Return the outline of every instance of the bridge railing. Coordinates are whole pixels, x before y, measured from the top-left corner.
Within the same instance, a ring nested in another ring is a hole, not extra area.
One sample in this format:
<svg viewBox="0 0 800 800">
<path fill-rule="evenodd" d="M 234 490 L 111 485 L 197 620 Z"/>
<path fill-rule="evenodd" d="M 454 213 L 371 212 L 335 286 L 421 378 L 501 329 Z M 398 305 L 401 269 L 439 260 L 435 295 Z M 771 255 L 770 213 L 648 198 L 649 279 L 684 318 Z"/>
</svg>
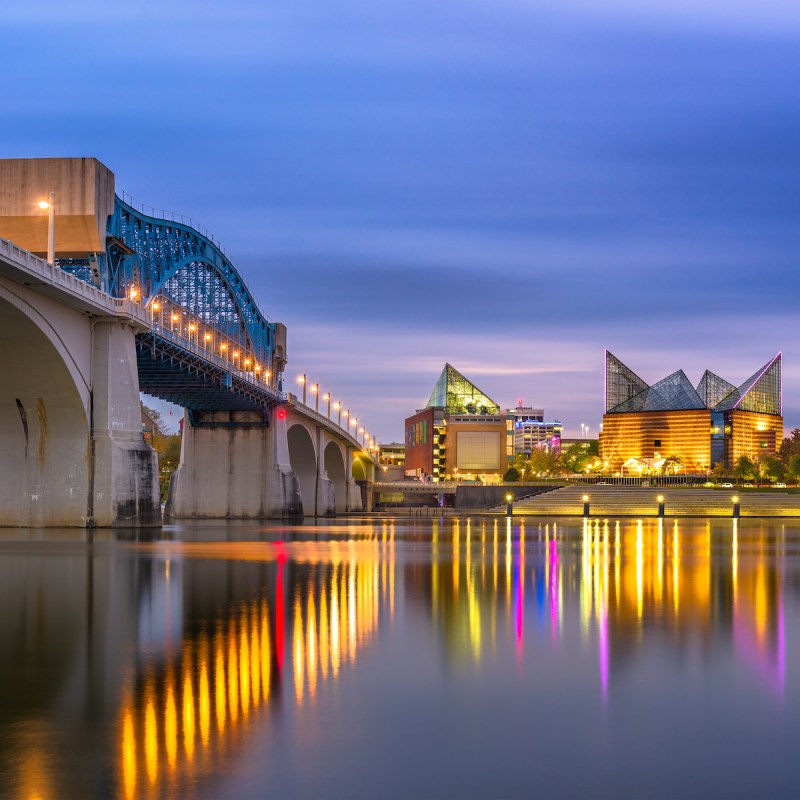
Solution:
<svg viewBox="0 0 800 800">
<path fill-rule="evenodd" d="M 341 432 L 342 437 L 357 449 L 366 453 L 369 458 L 377 463 L 377 453 L 371 450 L 364 442 L 360 441 L 354 436 L 349 431 L 346 427 L 336 422 L 336 421 L 299 400 L 299 398 L 290 392 L 287 397 L 288 402 L 292 405 L 302 408 L 304 414 L 330 427 L 338 428 Z"/>
<path fill-rule="evenodd" d="M 284 403 L 287 399 L 287 395 L 263 380 L 258 378 L 253 372 L 239 368 L 231 362 L 221 358 L 192 339 L 162 325 L 158 321 L 154 321 L 151 314 L 150 318 L 150 327 L 152 331 L 162 338 L 201 358 L 225 371 L 228 375 L 236 377 L 242 381 L 269 394 L 277 400 Z"/>
<path fill-rule="evenodd" d="M 5 239 L 0 238 L 0 256 L 3 256 L 29 276 L 38 278 L 42 283 L 58 288 L 74 298 L 79 298 L 96 307 L 98 312 L 127 317 L 149 327 L 145 310 L 138 304 L 127 298 L 115 298 L 93 285 L 65 271 L 58 266 L 53 266 L 43 259 Z"/>
</svg>

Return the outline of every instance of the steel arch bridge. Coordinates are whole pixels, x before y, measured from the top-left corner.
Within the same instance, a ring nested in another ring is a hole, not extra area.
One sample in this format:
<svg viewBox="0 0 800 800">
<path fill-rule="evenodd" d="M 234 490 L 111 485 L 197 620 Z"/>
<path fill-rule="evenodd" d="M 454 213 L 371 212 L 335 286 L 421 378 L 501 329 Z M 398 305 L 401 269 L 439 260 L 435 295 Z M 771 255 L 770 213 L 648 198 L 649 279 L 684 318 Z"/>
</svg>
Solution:
<svg viewBox="0 0 800 800">
<path fill-rule="evenodd" d="M 202 232 L 182 218 L 147 214 L 115 195 L 113 214 L 108 218 L 106 254 L 95 262 L 61 264 L 65 268 L 90 281 L 101 284 L 113 296 L 138 300 L 147 311 L 151 322 L 150 332 L 137 334 L 137 355 L 141 390 L 195 411 L 238 410 L 264 410 L 286 398 L 282 391 L 282 373 L 286 362 L 284 326 L 266 319 L 236 267 L 210 234 Z"/>
</svg>

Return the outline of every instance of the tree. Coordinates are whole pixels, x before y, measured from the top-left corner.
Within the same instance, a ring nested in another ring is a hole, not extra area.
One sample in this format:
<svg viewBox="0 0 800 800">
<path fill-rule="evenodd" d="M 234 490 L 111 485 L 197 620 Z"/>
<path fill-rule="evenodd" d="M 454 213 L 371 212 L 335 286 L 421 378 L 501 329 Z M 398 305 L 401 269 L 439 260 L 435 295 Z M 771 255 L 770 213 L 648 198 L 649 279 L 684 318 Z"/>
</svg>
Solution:
<svg viewBox="0 0 800 800">
<path fill-rule="evenodd" d="M 517 482 L 520 478 L 520 473 L 513 465 L 504 473 L 503 478 L 504 482 Z"/>
<path fill-rule="evenodd" d="M 143 405 L 142 406 L 143 409 L 153 422 L 154 426 L 154 432 L 153 430 L 154 437 L 158 434 L 165 434 L 165 429 L 163 419 L 161 412 Z"/>
<path fill-rule="evenodd" d="M 738 479 L 742 479 L 746 480 L 753 479 L 757 473 L 756 467 L 752 461 L 745 456 L 741 456 L 736 462 L 734 469 L 734 476 Z"/>
<path fill-rule="evenodd" d="M 726 466 L 722 461 L 713 466 L 712 473 L 713 478 L 718 482 L 728 476 L 728 470 Z"/>
<path fill-rule="evenodd" d="M 667 457 L 662 468 L 664 474 L 678 474 L 684 467 L 684 462 L 682 458 L 676 455 L 672 455 Z"/>
<path fill-rule="evenodd" d="M 784 465 L 788 466 L 790 457 L 794 455 L 800 455 L 800 428 L 796 428 L 792 430 L 790 437 L 784 438 L 779 448 L 778 455 Z"/>
<path fill-rule="evenodd" d="M 519 474 L 520 480 L 524 480 L 531 477 L 533 473 L 531 463 L 525 454 L 516 454 L 512 466 L 516 469 Z"/>
<path fill-rule="evenodd" d="M 557 471 L 559 466 L 559 457 L 553 450 L 540 449 L 536 448 L 531 454 L 530 463 L 530 468 L 533 474 L 538 474 L 549 475 Z"/>
<path fill-rule="evenodd" d="M 565 470 L 575 473 L 580 473 L 584 472 L 587 465 L 594 462 L 595 458 L 590 455 L 581 445 L 576 443 L 571 445 L 563 451 L 561 455 L 561 463 Z"/>
<path fill-rule="evenodd" d="M 788 461 L 786 469 L 786 476 L 795 482 L 795 483 L 800 482 L 800 454 L 793 454 L 788 457 Z"/>
<path fill-rule="evenodd" d="M 783 476 L 784 466 L 778 458 L 766 455 L 761 459 L 760 466 L 760 471 L 763 477 L 769 481 L 779 480 Z"/>
</svg>

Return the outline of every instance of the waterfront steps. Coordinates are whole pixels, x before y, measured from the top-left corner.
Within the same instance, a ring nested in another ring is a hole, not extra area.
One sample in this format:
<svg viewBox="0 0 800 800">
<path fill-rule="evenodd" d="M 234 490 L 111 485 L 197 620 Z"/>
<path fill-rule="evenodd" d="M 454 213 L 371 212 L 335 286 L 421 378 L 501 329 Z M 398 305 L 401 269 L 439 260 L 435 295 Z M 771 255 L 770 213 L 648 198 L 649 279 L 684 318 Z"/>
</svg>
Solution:
<svg viewBox="0 0 800 800">
<path fill-rule="evenodd" d="M 550 516 L 582 516 L 584 508 L 583 496 L 589 496 L 591 517 L 658 516 L 658 496 L 664 497 L 665 517 L 688 516 L 706 517 L 710 516 L 731 517 L 733 512 L 733 496 L 739 497 L 741 517 L 800 517 L 800 494 L 778 489 L 759 491 L 739 488 L 727 489 L 688 488 L 684 487 L 669 488 L 603 485 L 573 485 L 513 502 L 513 512 L 515 516 L 531 515 Z M 491 510 L 496 513 L 505 513 L 506 505 L 499 505 Z"/>
</svg>

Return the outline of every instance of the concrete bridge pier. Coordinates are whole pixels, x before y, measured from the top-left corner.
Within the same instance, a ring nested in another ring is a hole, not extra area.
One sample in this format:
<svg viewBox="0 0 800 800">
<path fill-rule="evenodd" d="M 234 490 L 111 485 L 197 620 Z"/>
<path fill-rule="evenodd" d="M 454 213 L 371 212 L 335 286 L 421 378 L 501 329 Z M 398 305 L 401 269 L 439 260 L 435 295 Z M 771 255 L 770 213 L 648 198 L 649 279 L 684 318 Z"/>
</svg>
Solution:
<svg viewBox="0 0 800 800">
<path fill-rule="evenodd" d="M 354 471 L 358 472 L 361 465 L 360 460 L 356 459 L 354 465 L 354 448 L 348 445 L 346 454 L 347 494 L 347 511 L 361 511 L 364 509 L 361 488 L 354 476 Z M 366 472 L 363 478 L 366 479 Z"/>
<path fill-rule="evenodd" d="M 292 468 L 286 435 L 286 411 L 272 411 L 272 419 L 257 411 L 184 412 L 183 434 L 180 464 L 172 477 L 165 510 L 165 519 L 236 519 L 303 518 L 303 511 L 300 484 Z"/>
<path fill-rule="evenodd" d="M 134 338 L 136 328 L 130 319 L 91 316 L 0 275 L 0 442 L 0 526 L 37 527 L 145 526 L 161 525 L 156 454 L 147 444 L 142 434 Z"/>
<path fill-rule="evenodd" d="M 135 347 L 134 328 L 131 324 L 114 320 L 95 322 L 93 326 L 93 361 L 91 419 L 92 425 L 92 453 L 90 479 L 92 485 L 90 519 L 97 527 L 120 526 L 161 526 L 161 514 L 157 453 L 145 441 L 142 432 L 142 421 Z"/>
<path fill-rule="evenodd" d="M 360 450 L 345 440 L 322 419 L 288 406 L 278 406 L 267 415 L 259 411 L 185 412 L 180 464 L 171 481 L 165 514 L 168 519 L 301 519 L 305 517 L 333 516 L 363 509 L 362 484 L 369 479 L 372 462 L 359 456 Z"/>
<path fill-rule="evenodd" d="M 317 483 L 315 495 L 315 516 L 335 516 L 337 510 L 334 483 L 328 475 L 326 467 L 326 460 L 324 456 L 326 447 L 326 434 L 324 428 L 318 427 L 316 431 L 317 477 Z"/>
</svg>

